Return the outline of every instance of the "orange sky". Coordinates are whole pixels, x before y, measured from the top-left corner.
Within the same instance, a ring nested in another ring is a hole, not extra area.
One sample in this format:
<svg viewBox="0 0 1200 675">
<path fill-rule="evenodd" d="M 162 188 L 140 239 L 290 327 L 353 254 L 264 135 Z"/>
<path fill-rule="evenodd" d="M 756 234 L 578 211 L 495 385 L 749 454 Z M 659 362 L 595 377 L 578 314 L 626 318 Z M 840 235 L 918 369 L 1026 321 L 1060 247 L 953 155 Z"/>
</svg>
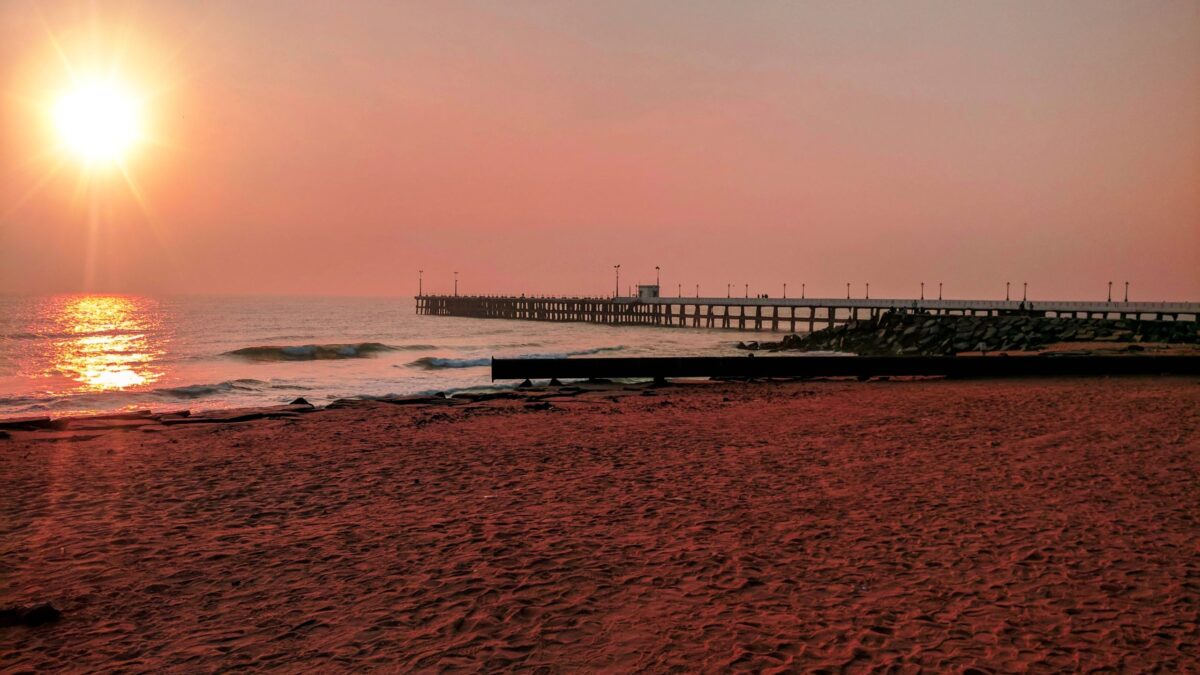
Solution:
<svg viewBox="0 0 1200 675">
<path fill-rule="evenodd" d="M 729 282 L 774 295 L 807 282 L 810 295 L 845 295 L 845 282 L 870 282 L 873 296 L 914 296 L 920 281 L 945 283 L 948 297 L 1003 297 L 1004 281 L 1029 282 L 1032 298 L 1103 298 L 1106 281 L 1132 281 L 1133 299 L 1200 299 L 1200 2 L 619 3 L 38 2 L 8 0 L 0 15 L 0 293 L 90 290 L 183 293 L 401 295 L 415 292 L 416 269 L 425 269 L 426 290 L 449 290 L 456 269 L 464 292 L 609 293 L 614 264 L 621 263 L 623 281 L 650 280 L 661 264 L 664 286 L 720 296 Z M 69 161 L 52 173 L 45 106 L 68 78 L 51 40 L 76 69 L 120 64 L 123 75 L 146 92 L 147 139 L 127 160 L 141 199 L 113 172 L 83 180 Z"/>
</svg>

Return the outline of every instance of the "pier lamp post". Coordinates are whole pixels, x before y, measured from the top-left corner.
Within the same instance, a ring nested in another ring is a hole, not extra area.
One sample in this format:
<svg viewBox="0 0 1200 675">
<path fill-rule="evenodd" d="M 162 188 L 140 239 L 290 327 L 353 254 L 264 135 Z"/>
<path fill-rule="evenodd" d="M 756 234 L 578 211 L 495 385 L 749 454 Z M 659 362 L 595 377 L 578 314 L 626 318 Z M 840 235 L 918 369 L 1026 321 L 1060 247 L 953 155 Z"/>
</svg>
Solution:
<svg viewBox="0 0 1200 675">
<path fill-rule="evenodd" d="M 656 285 L 661 286 L 660 275 L 660 268 L 661 267 L 657 266 L 655 267 L 656 273 Z"/>
<path fill-rule="evenodd" d="M 851 285 L 848 281 L 846 285 L 847 289 L 847 299 L 849 300 L 851 297 L 850 289 Z"/>
<path fill-rule="evenodd" d="M 938 293 L 938 300 L 941 301 L 942 299 L 942 282 L 939 282 L 938 285 L 939 290 Z"/>
<path fill-rule="evenodd" d="M 787 298 L 786 292 L 787 294 L 787 285 L 785 282 L 783 285 L 783 300 Z"/>
<path fill-rule="evenodd" d="M 748 298 L 748 284 L 749 283 L 745 284 L 745 297 Z"/>
<path fill-rule="evenodd" d="M 1129 281 L 1125 281 L 1124 284 L 1125 289 L 1124 292 L 1124 302 L 1127 303 L 1129 302 Z"/>
<path fill-rule="evenodd" d="M 731 283 L 727 283 L 727 298 L 731 298 L 731 288 L 732 284 Z"/>
<path fill-rule="evenodd" d="M 1010 288 L 1011 282 L 1006 282 L 1006 301 L 1010 301 Z"/>
<path fill-rule="evenodd" d="M 865 282 L 865 299 L 869 299 L 869 282 Z"/>
<path fill-rule="evenodd" d="M 925 299 L 924 294 L 924 287 L 925 283 L 924 282 L 920 282 L 920 298 L 922 301 Z"/>
<path fill-rule="evenodd" d="M 1110 303 L 1112 302 L 1112 281 L 1108 281 L 1108 295 L 1107 302 Z"/>
<path fill-rule="evenodd" d="M 418 294 L 419 296 L 423 295 L 423 270 L 419 270 L 419 281 Z"/>
<path fill-rule="evenodd" d="M 458 273 L 456 270 L 454 273 L 454 296 L 457 297 L 458 295 Z"/>
<path fill-rule="evenodd" d="M 699 298 L 700 296 L 700 288 L 699 284 L 696 284 L 696 297 Z"/>
<path fill-rule="evenodd" d="M 801 299 L 805 299 L 806 297 L 806 283 L 802 283 L 802 294 Z"/>
<path fill-rule="evenodd" d="M 614 266 L 616 278 L 615 276 L 614 298 L 619 297 L 619 273 L 620 265 L 618 264 Z"/>
<path fill-rule="evenodd" d="M 682 297 L 682 285 L 680 282 L 678 285 L 677 295 L 678 297 Z"/>
<path fill-rule="evenodd" d="M 1022 302 L 1028 301 L 1027 300 L 1027 282 L 1023 282 L 1023 295 Z"/>
</svg>

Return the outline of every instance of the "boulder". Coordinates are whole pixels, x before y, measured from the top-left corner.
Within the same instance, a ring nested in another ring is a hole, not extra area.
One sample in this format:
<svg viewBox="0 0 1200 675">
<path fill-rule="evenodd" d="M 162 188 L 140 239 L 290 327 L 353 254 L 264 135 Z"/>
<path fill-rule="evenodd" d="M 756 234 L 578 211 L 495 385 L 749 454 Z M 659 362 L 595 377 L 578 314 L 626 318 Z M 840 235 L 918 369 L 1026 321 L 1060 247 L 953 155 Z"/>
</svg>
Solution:
<svg viewBox="0 0 1200 675">
<path fill-rule="evenodd" d="M 62 612 L 47 602 L 29 606 L 20 606 L 0 608 L 0 626 L 27 626 L 32 627 L 42 625 L 56 621 L 61 618 Z"/>
<path fill-rule="evenodd" d="M 983 317 L 952 315 L 935 315 L 888 312 L 870 320 L 857 320 L 804 335 L 786 335 L 777 343 L 738 343 L 739 348 L 779 350 L 828 350 L 847 351 L 862 355 L 911 354 L 947 355 L 974 349 L 988 350 L 1037 349 L 1054 342 L 1102 338 L 1107 335 L 1111 341 L 1181 342 L 1200 343 L 1200 325 L 1193 322 L 1141 322 L 1012 315 Z"/>
</svg>

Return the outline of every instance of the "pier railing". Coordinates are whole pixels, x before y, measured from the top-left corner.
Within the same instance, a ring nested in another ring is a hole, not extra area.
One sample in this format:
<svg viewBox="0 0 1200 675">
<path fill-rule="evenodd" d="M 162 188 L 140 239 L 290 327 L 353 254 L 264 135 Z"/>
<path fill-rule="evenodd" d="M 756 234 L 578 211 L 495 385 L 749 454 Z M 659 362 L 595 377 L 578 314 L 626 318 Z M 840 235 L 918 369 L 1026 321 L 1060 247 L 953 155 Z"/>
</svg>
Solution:
<svg viewBox="0 0 1200 675">
<path fill-rule="evenodd" d="M 1141 302 L 945 300 L 799 298 L 595 297 L 490 296 L 420 295 L 416 298 L 416 312 L 422 315 L 606 324 L 780 331 L 812 331 L 856 320 L 874 318 L 887 311 L 984 316 L 1018 314 L 1057 317 L 1195 321 L 1200 317 L 1200 303 Z"/>
</svg>

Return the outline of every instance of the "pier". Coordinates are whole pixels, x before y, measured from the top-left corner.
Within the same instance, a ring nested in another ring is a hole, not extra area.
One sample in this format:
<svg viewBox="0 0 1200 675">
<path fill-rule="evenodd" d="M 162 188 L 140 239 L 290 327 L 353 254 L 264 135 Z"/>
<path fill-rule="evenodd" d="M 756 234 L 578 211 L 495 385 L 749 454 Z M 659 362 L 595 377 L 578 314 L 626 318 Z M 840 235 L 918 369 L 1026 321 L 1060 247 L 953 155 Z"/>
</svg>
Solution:
<svg viewBox="0 0 1200 675">
<path fill-rule="evenodd" d="M 1022 314 L 1051 317 L 1197 321 L 1200 316 L 1200 303 L 1158 302 L 945 300 L 888 299 L 665 297 L 647 293 L 631 297 L 573 297 L 416 295 L 416 312 L 421 315 L 561 322 L 582 322 L 613 325 L 633 325 L 767 331 L 808 332 L 857 320 L 875 318 L 887 311 L 984 316 Z"/>
</svg>

